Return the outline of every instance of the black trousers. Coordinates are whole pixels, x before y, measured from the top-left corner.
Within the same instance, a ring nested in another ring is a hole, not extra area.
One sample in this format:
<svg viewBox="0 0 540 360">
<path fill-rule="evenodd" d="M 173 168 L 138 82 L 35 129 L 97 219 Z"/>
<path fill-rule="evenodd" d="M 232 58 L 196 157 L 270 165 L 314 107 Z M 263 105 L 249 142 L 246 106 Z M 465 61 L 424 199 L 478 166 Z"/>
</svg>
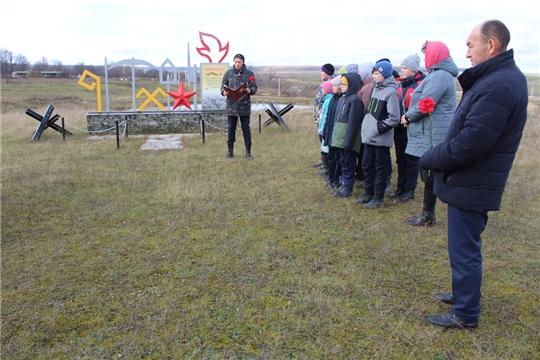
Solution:
<svg viewBox="0 0 540 360">
<path fill-rule="evenodd" d="M 244 116 L 228 116 L 228 138 L 227 143 L 231 145 L 235 143 L 236 137 L 236 130 L 239 117 L 240 119 L 241 127 L 243 134 L 244 141 L 245 145 L 251 145 L 252 143 L 251 138 L 251 134 L 249 122 L 250 122 L 250 115 L 246 115 Z"/>
<path fill-rule="evenodd" d="M 388 162 L 390 151 L 390 147 L 376 146 L 365 144 L 364 150 L 363 165 L 364 174 L 365 178 L 364 183 L 366 194 L 373 195 L 381 199 L 384 198 L 384 195 L 387 184 L 388 176 Z"/>
</svg>

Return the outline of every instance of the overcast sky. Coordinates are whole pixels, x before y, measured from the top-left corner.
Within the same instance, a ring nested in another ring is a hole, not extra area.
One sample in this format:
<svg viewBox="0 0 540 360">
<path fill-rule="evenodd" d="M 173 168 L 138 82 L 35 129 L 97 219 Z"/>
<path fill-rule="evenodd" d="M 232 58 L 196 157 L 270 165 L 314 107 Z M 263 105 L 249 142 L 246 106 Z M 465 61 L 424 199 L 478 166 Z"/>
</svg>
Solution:
<svg viewBox="0 0 540 360">
<path fill-rule="evenodd" d="M 168 58 L 175 66 L 187 66 L 188 42 L 192 64 L 208 63 L 207 59 L 197 53 L 196 48 L 202 46 L 198 32 L 213 34 L 230 47 L 228 56 L 222 61 L 231 64 L 233 55 L 237 53 L 245 54 L 247 66 L 282 65 L 321 65 L 328 62 L 338 66 L 354 63 L 373 62 L 383 57 L 389 58 L 394 65 L 399 65 L 403 58 L 414 53 L 421 55 L 420 46 L 427 40 L 436 40 L 446 43 L 456 64 L 464 69 L 471 66 L 465 55 L 465 41 L 474 26 L 488 19 L 499 19 L 507 25 L 511 33 L 510 48 L 514 48 L 516 63 L 525 72 L 540 73 L 539 27 L 540 9 L 537 1 L 519 0 L 491 1 L 397 1 L 393 0 L 371 1 L 281 1 L 218 1 L 212 0 L 190 1 L 86 0 L 31 0 L 20 3 L 11 1 L 3 5 L 0 15 L 0 47 L 25 56 L 32 64 L 44 57 L 50 62 L 57 60 L 67 65 L 82 63 L 89 65 L 103 65 L 106 59 L 110 63 L 133 58 L 147 61 L 158 67 Z M 213 43 L 213 48 L 213 62 L 220 60 Z"/>
</svg>

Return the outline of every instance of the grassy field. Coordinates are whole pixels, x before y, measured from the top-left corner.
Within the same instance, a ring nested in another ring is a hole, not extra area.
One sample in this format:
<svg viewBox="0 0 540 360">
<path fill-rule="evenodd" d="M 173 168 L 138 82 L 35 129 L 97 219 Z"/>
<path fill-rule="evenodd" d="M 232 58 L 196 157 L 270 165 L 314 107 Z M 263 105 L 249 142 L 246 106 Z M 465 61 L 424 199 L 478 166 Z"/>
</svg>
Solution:
<svg viewBox="0 0 540 360">
<path fill-rule="evenodd" d="M 86 132 L 78 131 L 64 142 L 58 133 L 46 129 L 38 143 L 29 141 L 38 123 L 23 113 L 27 107 L 41 114 L 51 101 L 71 125 L 85 129 L 85 112 L 95 110 L 95 94 L 73 85 L 37 81 L 24 86 L 18 82 L 2 83 L 1 143 L 1 359 L 492 359 L 540 359 L 540 180 L 540 107 L 540 98 L 530 98 L 528 122 L 499 212 L 492 213 L 484 236 L 484 279 L 480 328 L 470 331 L 446 330 L 426 324 L 425 316 L 450 311 L 430 297 L 435 293 L 450 290 L 450 271 L 446 247 L 446 205 L 437 204 L 437 227 L 414 229 L 403 222 L 420 211 L 421 197 L 404 205 L 387 200 L 383 209 L 368 210 L 331 195 L 311 164 L 318 159 L 318 141 L 310 110 L 293 110 L 285 115 L 289 133 L 273 125 L 253 134 L 253 161 L 245 161 L 239 148 L 234 159 L 225 159 L 226 133 L 211 133 L 203 144 L 199 137 L 187 138 L 183 150 L 139 151 L 142 138 L 123 138 L 117 150 L 115 140 L 90 141 Z M 130 107 L 130 87 L 126 99 L 117 106 Z"/>
</svg>

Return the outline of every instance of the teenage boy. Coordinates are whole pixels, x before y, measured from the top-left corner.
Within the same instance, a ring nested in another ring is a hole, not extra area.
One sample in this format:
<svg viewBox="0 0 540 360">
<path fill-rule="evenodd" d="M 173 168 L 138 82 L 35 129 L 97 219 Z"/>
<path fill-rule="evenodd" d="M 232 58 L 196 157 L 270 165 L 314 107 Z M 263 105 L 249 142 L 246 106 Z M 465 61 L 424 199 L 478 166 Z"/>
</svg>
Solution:
<svg viewBox="0 0 540 360">
<path fill-rule="evenodd" d="M 365 208 L 379 208 L 384 206 L 384 195 L 387 184 L 388 174 L 388 163 L 390 148 L 393 144 L 393 128 L 400 122 L 400 111 L 397 93 L 398 83 L 392 74 L 393 70 L 392 64 L 387 61 L 378 61 L 373 68 L 373 74 L 374 86 L 371 98 L 362 125 L 362 141 L 364 145 L 364 157 L 362 162 L 365 180 L 365 194 L 353 202 L 363 204 Z"/>
</svg>

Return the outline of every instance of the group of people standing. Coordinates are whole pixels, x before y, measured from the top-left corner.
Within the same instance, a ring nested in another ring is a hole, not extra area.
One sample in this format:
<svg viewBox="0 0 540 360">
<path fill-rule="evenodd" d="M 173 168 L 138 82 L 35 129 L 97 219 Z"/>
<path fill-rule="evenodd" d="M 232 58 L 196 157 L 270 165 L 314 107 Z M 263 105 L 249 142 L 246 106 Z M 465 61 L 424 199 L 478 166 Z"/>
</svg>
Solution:
<svg viewBox="0 0 540 360">
<path fill-rule="evenodd" d="M 448 205 L 448 250 L 452 274 L 452 292 L 435 294 L 434 298 L 441 303 L 453 305 L 451 312 L 427 317 L 431 324 L 449 328 L 477 328 L 480 309 L 482 271 L 481 236 L 487 224 L 489 211 L 499 210 L 506 183 L 520 142 L 527 117 L 528 92 L 526 78 L 516 65 L 513 50 L 507 50 L 511 33 L 501 21 L 489 20 L 474 27 L 466 42 L 466 55 L 472 66 L 457 77 L 463 91 L 457 106 L 455 80 L 459 72 L 445 43 L 430 40 L 422 46 L 427 74 L 420 71 L 420 57 L 415 53 L 401 60 L 401 77 L 386 58 L 375 63 L 351 64 L 342 68 L 336 76 L 334 67 L 328 63 L 321 67 L 322 83 L 316 96 L 314 119 L 317 123 L 321 149 L 321 175 L 326 176 L 327 186 L 332 187 L 332 194 L 338 197 L 351 197 L 356 181 L 363 181 L 364 193 L 356 202 L 370 209 L 382 207 L 392 169 L 390 149 L 395 144 L 398 175 L 396 190 L 388 196 L 401 203 L 414 199 L 419 173 L 424 185 L 422 214 L 406 221 L 409 225 L 435 225 L 435 205 L 437 198 Z M 255 94 L 257 87 L 253 73 L 246 68 L 244 55 L 238 53 L 234 58 L 234 65 L 223 77 L 221 93 L 227 97 L 227 111 L 229 124 L 227 158 L 232 158 L 238 118 L 242 127 L 247 159 L 251 161 L 251 135 L 249 127 L 250 95 Z M 241 87 L 246 95 L 233 98 L 230 92 Z"/>
<path fill-rule="evenodd" d="M 425 57 L 426 75 L 420 69 L 420 56 L 416 54 L 409 55 L 401 61 L 401 75 L 395 71 L 389 60 L 384 58 L 374 63 L 352 64 L 343 68 L 334 76 L 332 64 L 325 64 L 321 69 L 322 84 L 316 97 L 314 118 L 319 124 L 318 129 L 321 140 L 321 161 L 313 165 L 321 166 L 320 174 L 327 180 L 327 186 L 332 187 L 332 194 L 338 197 L 348 197 L 353 195 L 353 185 L 358 181 L 365 189 L 364 194 L 354 202 L 370 209 L 383 207 L 385 194 L 389 192 L 388 183 L 392 173 L 390 148 L 394 146 L 398 174 L 396 189 L 387 196 L 399 202 L 405 202 L 414 199 L 419 171 L 425 185 L 422 214 L 407 220 L 408 224 L 418 226 L 432 226 L 435 222 L 435 208 L 436 198 L 433 194 L 433 173 L 428 170 L 419 170 L 419 158 L 425 151 L 443 142 L 457 104 L 455 80 L 458 74 L 458 68 L 452 59 L 448 47 L 440 41 L 426 41 L 421 50 Z M 339 106 L 330 107 L 326 104 L 337 103 L 339 98 L 347 99 L 356 94 L 355 108 L 349 110 L 347 103 L 353 102 L 342 100 Z M 434 105 L 429 113 L 423 112 L 422 99 L 431 99 Z M 339 124 L 341 130 L 334 134 L 336 128 L 333 123 Z M 343 89 L 343 82 L 354 84 Z M 341 143 L 340 138 L 347 140 Z"/>
<path fill-rule="evenodd" d="M 401 203 L 414 199 L 419 173 L 424 185 L 422 214 L 407 220 L 408 225 L 435 225 L 435 205 L 437 198 L 448 205 L 448 249 L 452 275 L 452 292 L 435 294 L 434 299 L 453 306 L 451 312 L 427 317 L 431 324 L 449 328 L 477 328 L 480 309 L 482 271 L 481 236 L 487 224 L 488 212 L 499 210 L 505 186 L 521 139 L 527 116 L 528 92 L 526 78 L 515 64 L 513 49 L 507 49 L 511 33 L 500 20 L 488 20 L 474 27 L 466 42 L 466 55 L 472 66 L 460 75 L 447 46 L 440 41 L 428 41 L 422 46 L 427 74 L 420 72 L 420 57 L 416 54 L 408 56 L 401 61 L 402 75 L 396 74 L 391 63 L 386 58 L 373 63 L 346 66 L 337 73 L 329 62 L 321 67 L 322 84 L 316 96 L 314 117 L 321 142 L 321 160 L 314 166 L 322 166 L 319 174 L 325 177 L 333 195 L 340 197 L 351 197 L 356 180 L 363 180 L 364 193 L 356 202 L 370 209 L 382 207 L 391 171 L 390 148 L 395 145 L 398 175 L 396 190 L 388 196 Z M 459 106 L 457 102 L 455 82 L 456 76 L 463 90 Z"/>
</svg>

